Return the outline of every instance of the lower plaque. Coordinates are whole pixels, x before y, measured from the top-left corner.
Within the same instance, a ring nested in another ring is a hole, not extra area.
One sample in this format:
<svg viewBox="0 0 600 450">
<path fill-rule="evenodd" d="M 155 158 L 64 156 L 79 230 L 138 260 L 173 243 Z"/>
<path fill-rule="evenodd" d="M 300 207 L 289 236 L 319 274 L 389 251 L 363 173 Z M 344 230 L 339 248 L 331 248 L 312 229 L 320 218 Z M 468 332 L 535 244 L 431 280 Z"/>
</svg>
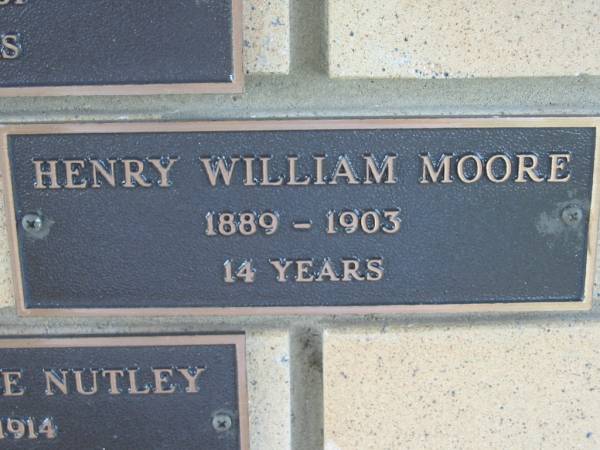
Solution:
<svg viewBox="0 0 600 450">
<path fill-rule="evenodd" d="M 209 335 L 203 336 L 101 337 L 41 339 L 0 339 L 0 378 L 2 398 L 0 412 L 0 448 L 119 449 L 195 449 L 227 450 L 248 449 L 248 425 L 245 374 L 245 348 L 243 335 Z"/>
</svg>

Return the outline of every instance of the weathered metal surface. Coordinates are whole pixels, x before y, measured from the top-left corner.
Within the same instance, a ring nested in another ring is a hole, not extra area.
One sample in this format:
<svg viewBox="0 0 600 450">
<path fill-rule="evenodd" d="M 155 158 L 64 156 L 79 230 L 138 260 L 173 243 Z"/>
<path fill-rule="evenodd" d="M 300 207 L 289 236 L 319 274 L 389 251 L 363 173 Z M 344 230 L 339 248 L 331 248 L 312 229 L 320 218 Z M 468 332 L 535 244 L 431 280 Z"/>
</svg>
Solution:
<svg viewBox="0 0 600 450">
<path fill-rule="evenodd" d="M 8 129 L 4 150 L 9 228 L 14 233 L 16 289 L 21 312 L 28 314 L 167 314 L 360 313 L 369 312 L 581 309 L 589 306 L 596 235 L 596 213 L 592 197 L 597 135 L 595 119 L 473 119 L 229 122 L 32 126 Z"/>
<path fill-rule="evenodd" d="M 242 87 L 243 72 L 241 68 L 241 0 L 146 0 L 142 2 L 135 0 L 107 1 L 87 0 L 6 0 L 0 6 L 0 95 L 49 95 L 144 94 L 178 92 L 239 92 Z"/>
<path fill-rule="evenodd" d="M 2 408 L 0 415 L 0 440 L 2 448 L 119 449 L 194 449 L 201 448 L 224 450 L 248 450 L 247 407 L 244 359 L 244 335 L 209 335 L 205 336 L 113 337 L 54 339 L 0 339 L 0 376 Z"/>
</svg>

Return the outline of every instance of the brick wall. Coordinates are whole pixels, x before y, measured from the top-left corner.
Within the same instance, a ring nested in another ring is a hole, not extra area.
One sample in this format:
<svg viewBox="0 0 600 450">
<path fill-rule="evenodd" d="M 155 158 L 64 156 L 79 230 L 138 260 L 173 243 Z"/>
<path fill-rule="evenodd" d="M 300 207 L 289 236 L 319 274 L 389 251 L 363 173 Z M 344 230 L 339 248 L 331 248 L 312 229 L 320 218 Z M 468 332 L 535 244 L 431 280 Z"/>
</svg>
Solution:
<svg viewBox="0 0 600 450">
<path fill-rule="evenodd" d="M 587 313 L 549 314 L 477 314 L 446 316 L 266 317 L 50 319 L 23 319 L 15 316 L 7 249 L 4 224 L 0 230 L 0 334 L 104 334 L 109 333 L 246 331 L 248 335 L 248 369 L 252 450 L 479 449 L 519 448 L 566 449 L 598 448 L 600 444 L 600 306 Z M 1 123 L 249 118 L 482 115 L 600 115 L 600 2 L 585 0 L 568 2 L 496 0 L 492 2 L 381 0 L 245 0 L 244 38 L 246 93 L 242 95 L 174 96 L 102 98 L 14 98 L 0 100 Z"/>
</svg>

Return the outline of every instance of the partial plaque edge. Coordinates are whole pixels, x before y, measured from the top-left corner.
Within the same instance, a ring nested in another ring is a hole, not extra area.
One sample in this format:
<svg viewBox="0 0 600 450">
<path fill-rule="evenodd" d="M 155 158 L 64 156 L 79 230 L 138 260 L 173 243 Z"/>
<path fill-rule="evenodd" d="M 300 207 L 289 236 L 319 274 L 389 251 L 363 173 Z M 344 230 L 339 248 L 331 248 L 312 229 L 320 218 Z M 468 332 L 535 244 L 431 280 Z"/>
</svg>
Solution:
<svg viewBox="0 0 600 450">
<path fill-rule="evenodd" d="M 72 96 L 128 96 L 186 94 L 240 94 L 244 92 L 245 82 L 245 73 L 243 67 L 243 0 L 232 0 L 232 50 L 233 78 L 232 82 L 206 83 L 175 83 L 153 84 L 129 84 L 91 85 L 77 85 L 26 87 L 8 87 L 0 88 L 0 98 L 7 97 L 49 97 Z"/>
<path fill-rule="evenodd" d="M 83 337 L 72 337 L 14 338 L 10 337 L 0 338 L 0 349 L 51 348 L 67 348 L 71 347 L 82 348 L 105 347 L 157 347 L 180 346 L 203 346 L 234 345 L 236 357 L 236 374 L 238 409 L 238 414 L 240 450 L 250 450 L 248 397 L 246 365 L 246 339 L 244 334 L 234 334 L 181 335 L 162 335 L 140 336 L 130 335 L 93 337 L 89 336 Z"/>
</svg>

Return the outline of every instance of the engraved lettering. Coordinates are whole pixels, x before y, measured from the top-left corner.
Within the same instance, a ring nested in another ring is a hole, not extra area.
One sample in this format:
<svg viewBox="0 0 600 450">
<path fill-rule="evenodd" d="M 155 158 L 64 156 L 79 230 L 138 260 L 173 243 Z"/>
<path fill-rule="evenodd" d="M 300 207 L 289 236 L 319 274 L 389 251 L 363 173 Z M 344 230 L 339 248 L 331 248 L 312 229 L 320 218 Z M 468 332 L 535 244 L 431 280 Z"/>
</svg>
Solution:
<svg viewBox="0 0 600 450">
<path fill-rule="evenodd" d="M 234 283 L 238 281 L 242 281 L 245 283 L 254 283 L 255 279 L 255 270 L 253 266 L 252 260 L 245 260 L 235 269 L 231 260 L 227 260 L 224 265 L 224 281 L 229 284 Z"/>
<path fill-rule="evenodd" d="M 138 388 L 137 373 L 138 375 L 139 369 L 137 368 L 133 369 L 127 369 L 128 376 L 129 380 L 129 386 L 128 390 L 129 394 L 134 395 L 145 395 L 150 393 L 150 388 L 146 385 L 141 389 Z"/>
<path fill-rule="evenodd" d="M 3 387 L 2 395 L 7 397 L 18 396 L 22 396 L 25 392 L 25 388 L 20 385 L 22 375 L 21 371 L 13 370 L 3 370 L 1 371 Z"/>
<path fill-rule="evenodd" d="M 159 186 L 165 188 L 169 187 L 171 185 L 171 181 L 169 179 L 169 173 L 173 166 L 178 160 L 179 158 L 162 158 L 158 159 L 150 159 L 148 160 L 160 174 L 160 180 L 158 183 Z"/>
<path fill-rule="evenodd" d="M 69 391 L 68 389 L 67 378 L 68 370 L 62 370 L 58 371 L 60 375 L 54 370 L 44 370 L 45 377 L 46 381 L 46 389 L 45 391 L 47 396 L 52 396 L 56 394 L 54 388 L 57 388 L 62 394 L 67 395 Z"/>
<path fill-rule="evenodd" d="M 235 156 L 231 157 L 215 156 L 200 159 L 211 186 L 215 187 L 219 185 L 229 186 L 237 180 L 242 182 L 244 186 L 257 186 L 268 187 L 291 186 L 334 185 L 344 182 L 350 185 L 393 184 L 397 183 L 396 168 L 397 155 L 392 154 L 386 155 L 380 164 L 374 155 L 366 154 L 358 161 L 352 162 L 346 155 L 339 156 L 334 167 L 327 166 L 327 156 L 311 155 L 313 173 L 301 173 L 299 169 L 301 162 L 301 157 L 296 155 L 285 155 L 285 171 L 279 172 L 274 168 L 279 167 L 274 156 L 262 156 L 258 157 L 246 156 Z M 364 164 L 364 172 L 355 170 L 360 164 Z M 243 168 L 238 169 L 238 161 L 243 161 Z M 362 178 L 358 176 L 358 172 L 365 175 Z"/>
<path fill-rule="evenodd" d="M 34 417 L 16 417 L 0 417 L 0 440 L 7 438 L 14 440 L 18 440 L 27 439 L 27 441 L 37 440 L 41 437 L 48 440 L 55 439 L 57 435 L 57 427 L 54 425 L 53 418 L 49 417 L 38 419 Z"/>
<path fill-rule="evenodd" d="M 444 154 L 441 158 L 436 169 L 434 164 L 431 160 L 431 155 L 420 155 L 422 162 L 422 175 L 420 180 L 420 184 L 437 183 L 441 173 L 443 172 L 441 183 L 452 183 L 451 170 L 451 161 L 452 155 Z"/>
<path fill-rule="evenodd" d="M 498 154 L 491 157 L 486 164 L 486 175 L 488 179 L 494 183 L 501 183 L 505 182 L 510 178 L 512 171 L 512 164 L 510 158 L 503 154 Z M 498 177 L 494 169 L 496 161 L 503 161 L 503 169 L 499 172 L 504 174 Z"/>
<path fill-rule="evenodd" d="M 272 157 L 262 157 L 258 159 L 260 159 L 262 168 L 262 175 L 260 185 L 263 186 L 281 186 L 284 181 L 283 176 L 278 176 L 275 180 L 271 179 L 270 172 L 270 162 L 272 159 Z"/>
<path fill-rule="evenodd" d="M 335 272 L 331 262 L 328 258 L 323 265 L 319 274 L 316 280 L 320 282 L 325 280 L 332 281 L 339 281 L 340 279 Z"/>
<path fill-rule="evenodd" d="M 254 176 L 254 165 L 255 157 L 244 157 L 243 159 L 245 167 L 245 173 L 244 186 L 255 186 L 258 182 Z"/>
<path fill-rule="evenodd" d="M 187 387 L 185 388 L 185 392 L 190 393 L 199 393 L 198 388 L 197 381 L 200 376 L 204 373 L 206 369 L 201 367 L 195 367 L 191 368 L 177 368 L 177 370 L 185 379 L 187 383 Z"/>
<path fill-rule="evenodd" d="M 457 169 L 457 174 L 459 179 L 463 182 L 468 184 L 476 182 L 480 180 L 483 174 L 483 165 L 481 160 L 478 156 L 474 155 L 465 155 L 458 160 Z M 469 160 L 473 161 L 475 168 L 475 172 L 470 178 L 467 174 L 465 166 Z"/>
<path fill-rule="evenodd" d="M 568 153 L 563 153 L 561 154 L 551 154 L 550 157 L 551 162 L 551 166 L 550 176 L 548 180 L 550 182 L 560 183 L 567 182 L 571 179 L 571 174 L 568 170 L 568 164 L 571 159 L 571 155 Z"/>
<path fill-rule="evenodd" d="M 286 282 L 287 280 L 286 272 L 293 263 L 292 261 L 278 260 L 271 260 L 270 263 L 277 271 L 277 282 Z"/>
<path fill-rule="evenodd" d="M 310 184 L 311 180 L 310 176 L 305 176 L 301 178 L 298 178 L 297 173 L 297 166 L 296 164 L 298 160 L 298 156 L 288 156 L 288 167 L 289 179 L 287 184 L 291 186 L 305 186 Z"/>
<path fill-rule="evenodd" d="M 374 259 L 367 260 L 367 273 L 366 277 L 367 281 L 378 281 L 382 280 L 384 275 L 383 262 L 383 258 L 378 258 Z"/>
<path fill-rule="evenodd" d="M 124 179 L 123 186 L 130 188 L 137 186 L 145 187 L 149 187 L 153 184 L 147 181 L 143 173 L 144 169 L 144 165 L 143 161 L 134 159 L 124 159 L 122 161 L 124 168 Z"/>
<path fill-rule="evenodd" d="M 275 269 L 276 281 L 280 283 L 293 282 L 303 283 L 324 282 L 374 282 L 382 280 L 384 276 L 384 261 L 382 257 L 363 260 L 355 258 L 343 258 L 336 262 L 329 258 L 325 258 L 321 261 L 317 261 L 310 259 L 287 260 L 283 258 L 270 260 L 271 266 Z"/>
<path fill-rule="evenodd" d="M 518 163 L 518 173 L 516 181 L 518 183 L 523 183 L 527 181 L 525 177 L 527 175 L 531 181 L 538 182 L 543 181 L 543 177 L 540 176 L 537 171 L 537 167 L 539 162 L 537 155 L 531 154 L 523 154 L 517 155 Z"/>
<path fill-rule="evenodd" d="M 348 160 L 344 157 L 340 157 L 337 164 L 333 177 L 329 184 L 336 185 L 338 177 L 345 177 L 347 181 L 347 184 L 353 185 L 354 184 L 359 184 L 356 175 L 352 166 Z"/>
<path fill-rule="evenodd" d="M 174 393 L 176 389 L 174 385 L 170 383 L 168 376 L 173 377 L 173 370 L 169 368 L 170 369 L 151 369 L 154 374 L 155 384 L 155 388 L 154 392 L 157 394 L 170 394 Z"/>
<path fill-rule="evenodd" d="M 19 58 L 23 53 L 20 41 L 20 35 L 13 33 L 8 34 L 0 34 L 0 60 L 14 60 Z"/>
<path fill-rule="evenodd" d="M 211 186 L 217 186 L 218 179 L 221 178 L 225 186 L 229 186 L 231 183 L 233 172 L 240 158 L 230 158 L 228 164 L 226 163 L 224 158 L 217 158 L 216 166 L 212 158 L 199 158 L 203 165 Z"/>
<path fill-rule="evenodd" d="M 95 395 L 98 391 L 98 383 L 97 378 L 99 371 L 97 370 L 90 370 L 91 376 L 92 381 L 91 386 L 88 390 L 85 389 L 83 379 L 83 373 L 87 371 L 83 370 L 73 370 L 75 378 L 76 392 L 82 395 Z"/>
<path fill-rule="evenodd" d="M 313 156 L 313 158 L 315 162 L 315 180 L 314 184 L 317 185 L 324 185 L 327 183 L 326 182 L 324 178 L 324 162 L 326 158 L 325 156 Z"/>
<path fill-rule="evenodd" d="M 116 187 L 115 170 L 115 164 L 116 160 L 112 159 L 109 159 L 104 162 L 100 160 L 91 160 L 90 163 L 92 167 L 92 188 L 101 188 L 101 183 L 98 179 L 98 174 L 112 187 Z M 105 163 L 109 163 L 108 164 L 110 168 L 106 168 Z"/>
<path fill-rule="evenodd" d="M 420 155 L 422 166 L 422 174 L 419 180 L 420 184 L 453 183 L 455 175 L 460 182 L 467 184 L 473 184 L 484 179 L 497 184 L 507 182 L 516 171 L 513 181 L 517 183 L 532 182 L 536 183 L 545 182 L 551 183 L 564 182 L 571 180 L 568 164 L 571 160 L 571 155 L 567 153 L 549 154 L 547 164 L 543 164 L 537 155 L 532 153 L 516 154 L 512 160 L 508 155 L 500 153 L 485 158 L 477 154 L 466 154 L 458 156 L 450 154 L 443 154 L 436 165 L 430 155 Z"/>
<path fill-rule="evenodd" d="M 88 188 L 99 189 L 105 184 L 113 188 L 119 186 L 126 188 L 134 188 L 138 187 L 147 188 L 155 185 L 166 189 L 172 185 L 171 175 L 174 164 L 178 161 L 178 157 L 168 157 L 164 156 L 159 158 L 137 159 L 127 159 L 119 160 L 112 158 L 104 160 L 100 159 L 94 159 L 34 160 L 35 181 L 33 186 L 37 189 L 84 189 Z"/>
<path fill-rule="evenodd" d="M 297 274 L 296 279 L 297 282 L 312 282 L 315 278 L 313 274 L 309 272 L 313 266 L 313 262 L 310 260 L 295 260 Z"/>
<path fill-rule="evenodd" d="M 353 210 L 346 210 L 342 212 L 330 211 L 327 214 L 327 234 L 336 234 L 341 230 L 346 234 L 352 234 L 360 231 L 366 234 L 373 234 L 378 232 L 382 232 L 386 234 L 394 234 L 399 232 L 401 223 L 400 214 L 400 209 L 394 209 L 384 210 L 383 213 L 377 210 L 369 210 L 365 211 Z"/>
<path fill-rule="evenodd" d="M 140 395 L 159 394 L 163 395 L 184 392 L 188 394 L 194 394 L 199 392 L 198 382 L 207 368 L 199 366 L 184 366 L 169 368 L 151 368 L 146 372 L 154 383 L 144 382 L 143 370 L 138 367 L 103 369 L 72 369 L 68 368 L 56 369 L 44 369 L 46 395 L 51 396 L 59 394 L 66 395 L 74 394 L 88 396 L 97 395 L 102 387 L 109 395 Z M 21 378 L 21 373 L 17 371 L 2 371 L 3 389 L 2 396 L 14 396 L 23 395 L 25 388 L 19 385 Z"/>
<path fill-rule="evenodd" d="M 111 395 L 119 395 L 121 392 L 118 382 L 118 378 L 124 376 L 124 370 L 112 369 L 110 370 L 102 370 L 102 376 L 107 377 L 108 375 L 110 386 L 107 392 Z"/>
<path fill-rule="evenodd" d="M 397 155 L 386 155 L 381 168 L 379 168 L 373 155 L 365 155 L 364 158 L 366 162 L 366 171 L 364 184 L 382 184 L 382 180 L 384 184 L 392 184 L 396 183 L 395 172 L 394 166 Z M 372 176 L 374 181 L 370 181 Z M 385 182 L 383 180 L 385 175 Z"/>
<path fill-rule="evenodd" d="M 34 189 L 59 189 L 62 187 L 58 184 L 57 173 L 57 165 L 58 161 L 54 160 L 44 161 L 34 160 L 33 162 L 35 169 L 35 178 L 36 180 L 34 184 Z M 49 179 L 50 183 L 49 185 L 44 184 L 44 179 Z"/>
<path fill-rule="evenodd" d="M 343 278 L 342 276 L 343 281 L 353 281 L 351 280 L 361 281 L 365 279 L 364 276 L 359 273 L 359 261 L 352 259 L 342 259 L 343 269 Z"/>
<path fill-rule="evenodd" d="M 68 189 L 85 189 L 87 185 L 86 181 L 76 178 L 81 176 L 81 170 L 85 165 L 85 161 L 81 160 L 68 160 L 64 162 L 66 174 L 66 183 L 64 187 Z"/>
</svg>

